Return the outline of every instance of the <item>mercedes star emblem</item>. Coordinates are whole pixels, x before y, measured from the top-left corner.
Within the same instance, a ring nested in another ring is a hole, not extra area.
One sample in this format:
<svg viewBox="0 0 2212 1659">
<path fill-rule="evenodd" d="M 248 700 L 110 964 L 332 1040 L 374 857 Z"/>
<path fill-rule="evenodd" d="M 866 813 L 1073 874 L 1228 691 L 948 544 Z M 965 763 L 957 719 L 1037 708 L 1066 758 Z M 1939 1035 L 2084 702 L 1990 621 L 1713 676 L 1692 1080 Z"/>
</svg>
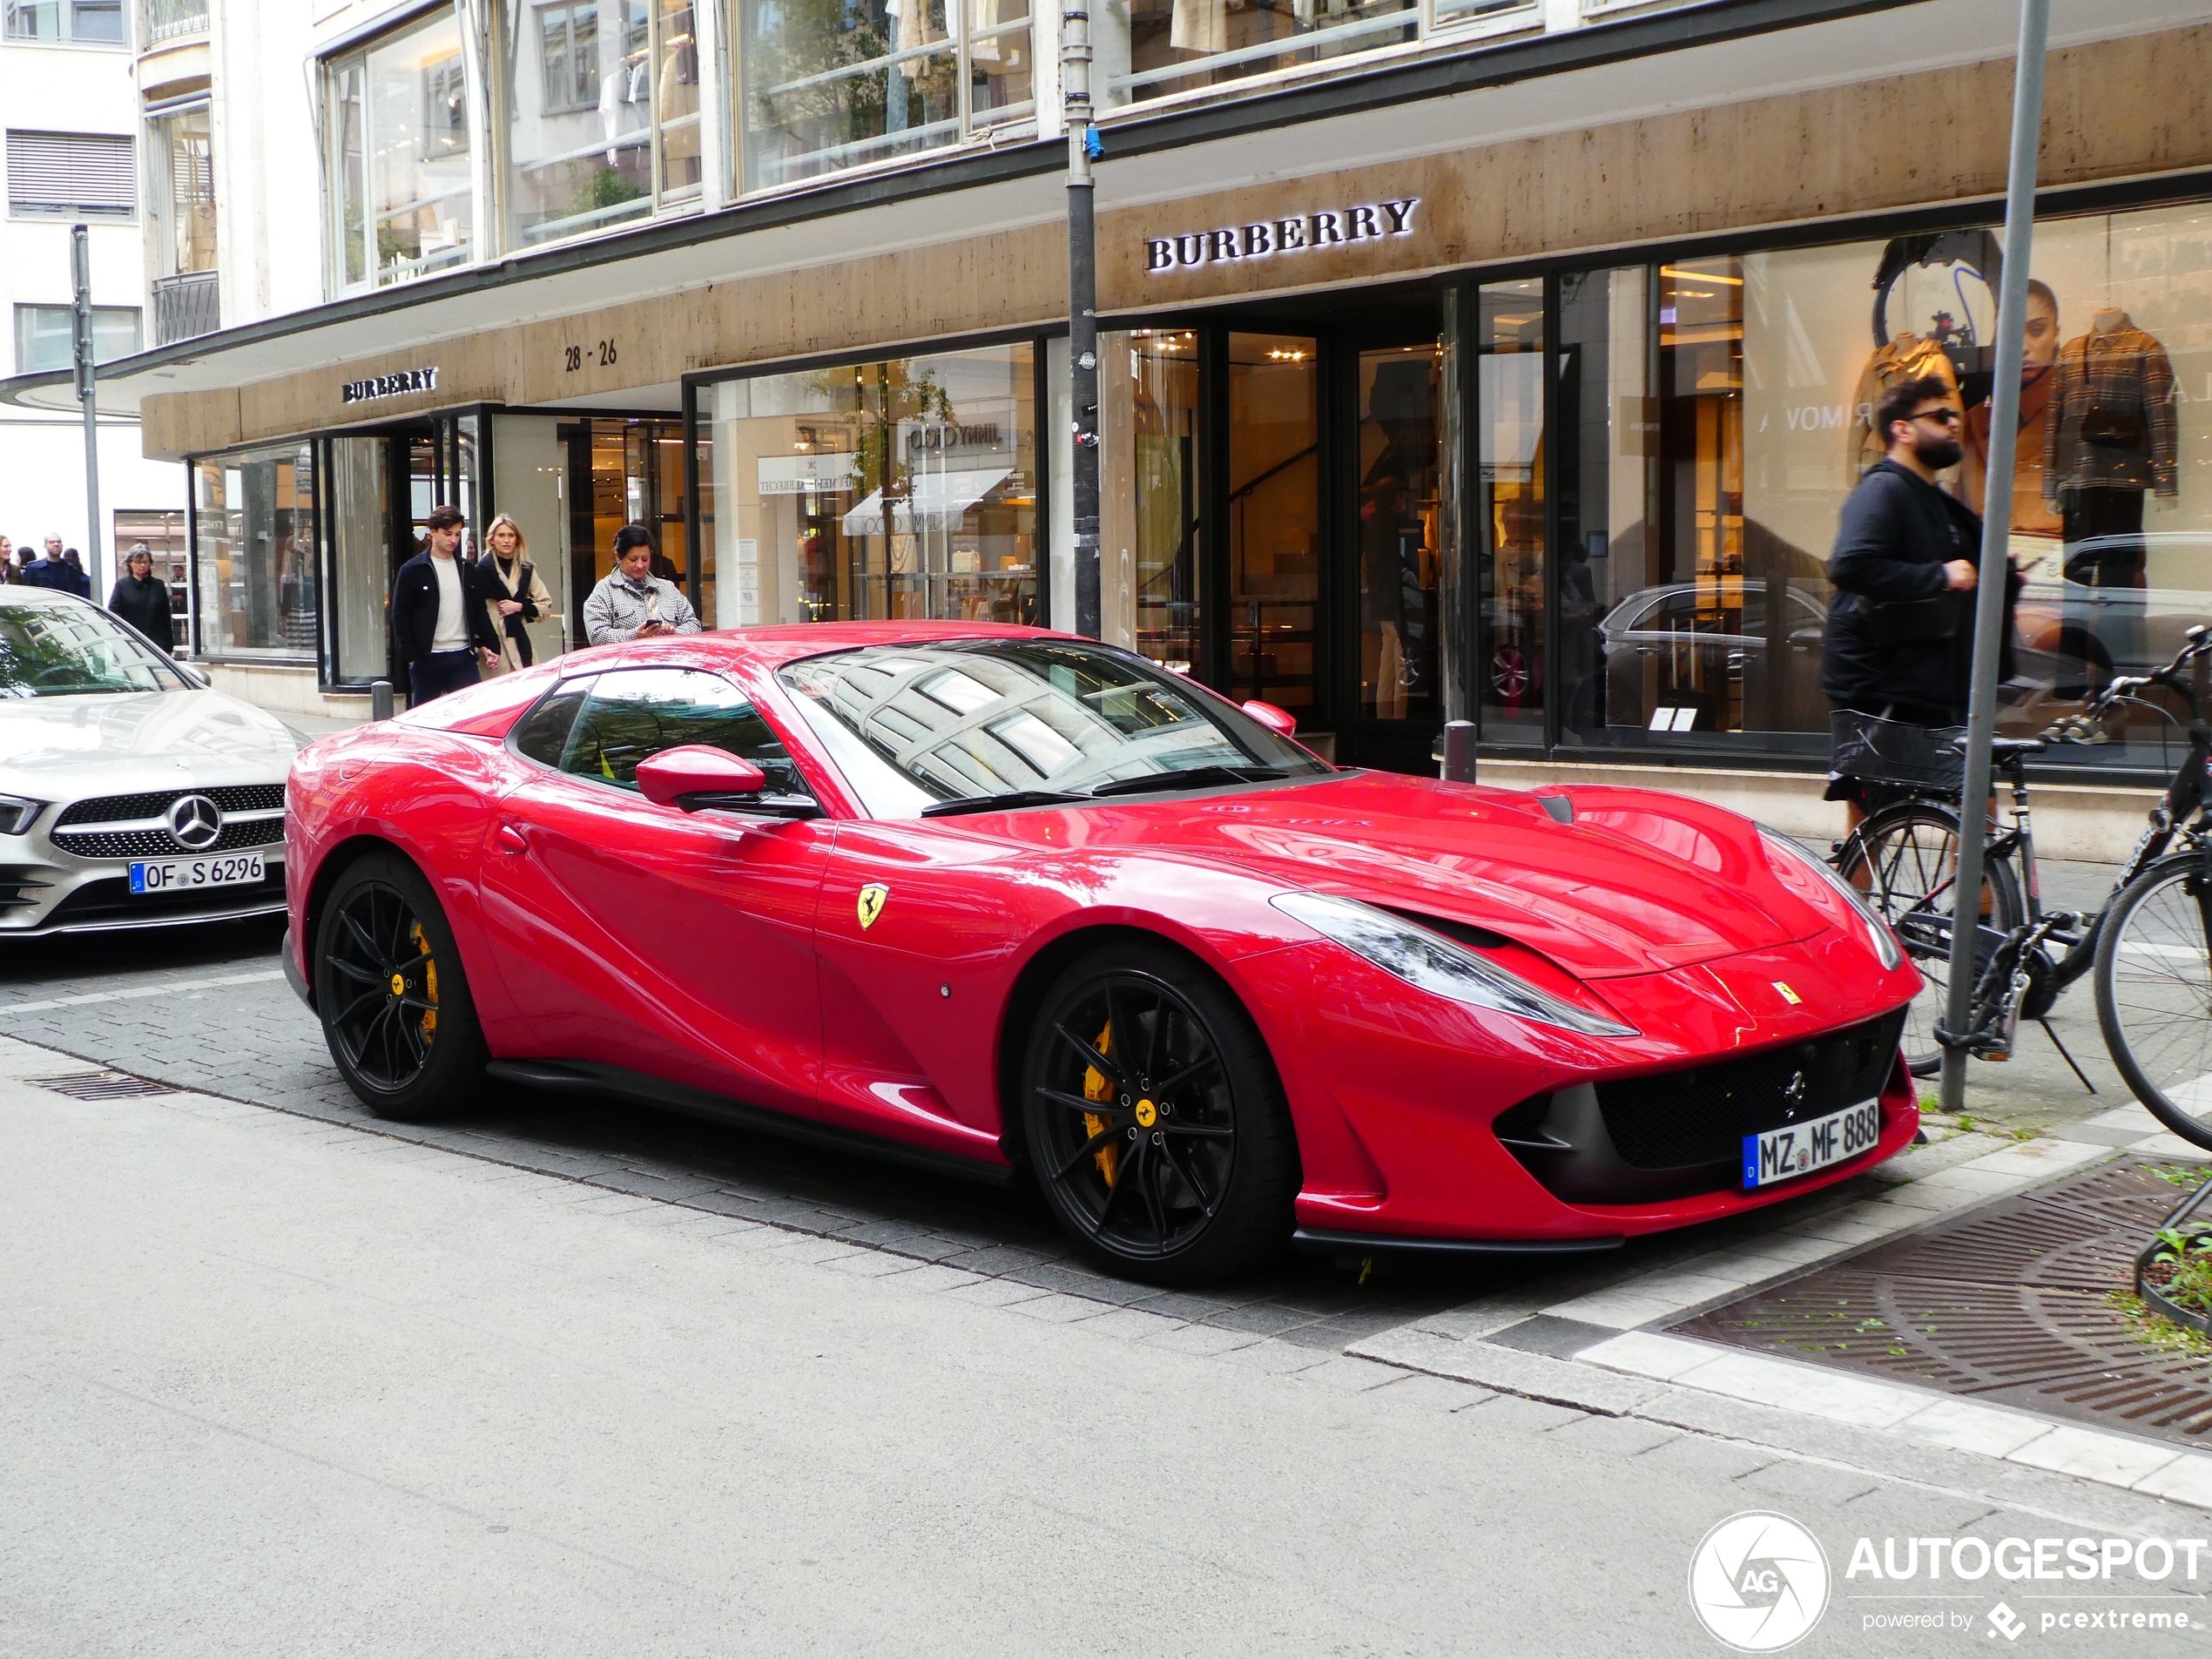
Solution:
<svg viewBox="0 0 2212 1659">
<path fill-rule="evenodd" d="M 202 795 L 186 795 L 174 802 L 165 814 L 172 836 L 179 846 L 192 852 L 204 852 L 212 847 L 221 836 L 223 820 L 221 813 L 212 801 Z"/>
</svg>

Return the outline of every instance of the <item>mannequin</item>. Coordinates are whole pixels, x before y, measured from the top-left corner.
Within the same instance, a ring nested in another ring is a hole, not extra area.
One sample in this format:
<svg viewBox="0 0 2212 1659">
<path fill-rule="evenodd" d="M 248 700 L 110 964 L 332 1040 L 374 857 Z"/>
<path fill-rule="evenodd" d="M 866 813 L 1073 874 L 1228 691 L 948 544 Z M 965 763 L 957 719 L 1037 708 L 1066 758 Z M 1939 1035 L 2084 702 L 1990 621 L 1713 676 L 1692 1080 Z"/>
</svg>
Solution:
<svg viewBox="0 0 2212 1659">
<path fill-rule="evenodd" d="M 2177 440 L 2173 367 L 2162 345 L 2118 308 L 2107 307 L 2094 314 L 2088 333 L 2066 343 L 2055 365 L 2044 454 L 2043 494 L 2058 507 L 2067 554 L 2066 574 L 2069 582 L 2096 588 L 2143 589 L 2148 556 L 2142 536 L 2144 495 L 2151 490 L 2168 507 L 2178 496 Z M 2115 666 L 2141 658 L 2140 608 L 2096 626 L 2101 643 Z M 2068 616 L 2068 624 L 2088 628 L 2090 618 Z"/>
</svg>

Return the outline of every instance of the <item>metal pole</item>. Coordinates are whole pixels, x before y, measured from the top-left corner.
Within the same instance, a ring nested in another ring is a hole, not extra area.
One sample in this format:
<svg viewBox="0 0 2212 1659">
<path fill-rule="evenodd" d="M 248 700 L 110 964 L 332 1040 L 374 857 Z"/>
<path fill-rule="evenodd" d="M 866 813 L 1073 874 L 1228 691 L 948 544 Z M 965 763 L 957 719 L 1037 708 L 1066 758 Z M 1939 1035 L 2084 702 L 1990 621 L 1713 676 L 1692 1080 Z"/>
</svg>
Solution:
<svg viewBox="0 0 2212 1659">
<path fill-rule="evenodd" d="M 84 560 L 96 602 L 104 599 L 111 589 L 113 578 L 103 566 L 95 382 L 96 372 L 93 340 L 88 226 L 80 223 L 72 227 L 72 262 L 74 289 L 72 313 L 73 354 L 76 391 L 81 404 L 84 438 L 88 526 Z"/>
<path fill-rule="evenodd" d="M 1068 217 L 1072 450 L 1072 498 L 1075 630 L 1086 637 L 1101 637 L 1103 631 L 1100 557 L 1100 477 L 1094 198 L 1091 162 L 1096 152 L 1089 80 L 1091 53 L 1089 13 L 1082 0 L 1075 0 L 1062 10 L 1062 94 L 1069 143 Z"/>
<path fill-rule="evenodd" d="M 2048 0 L 2022 0 L 2011 138 L 2003 260 L 1997 314 L 1997 339 L 1965 765 L 1946 1028 L 1963 1033 L 1971 1015 L 1984 860 L 1981 826 L 1991 786 L 1991 759 L 2002 632 L 2024 342 L 2023 320 L 2030 270 L 2047 30 Z M 1961 1048 L 1945 1049 L 1940 1096 L 1943 1110 L 1954 1115 L 1963 1109 L 1968 1055 Z"/>
</svg>

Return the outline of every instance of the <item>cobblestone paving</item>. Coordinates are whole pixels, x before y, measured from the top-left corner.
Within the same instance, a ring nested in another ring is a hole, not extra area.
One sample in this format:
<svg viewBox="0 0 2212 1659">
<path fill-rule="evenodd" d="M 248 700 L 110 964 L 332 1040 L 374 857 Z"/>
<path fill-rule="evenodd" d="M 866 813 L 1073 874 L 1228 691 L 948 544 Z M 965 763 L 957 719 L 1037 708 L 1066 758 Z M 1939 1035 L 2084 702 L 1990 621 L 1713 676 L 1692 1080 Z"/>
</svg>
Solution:
<svg viewBox="0 0 2212 1659">
<path fill-rule="evenodd" d="M 1231 1332 L 1335 1350 L 1382 1330 L 1469 1303 L 1525 1311 L 1618 1282 L 1863 1196 L 1856 1181 L 1742 1222 L 1670 1236 L 1563 1267 L 1536 1268 L 1509 1262 L 1434 1265 L 1379 1260 L 1366 1279 L 1329 1260 L 1296 1258 L 1258 1278 L 1197 1292 L 1161 1291 L 1106 1276 L 1074 1254 L 1037 1200 L 1025 1192 L 993 1190 L 632 1104 L 489 1086 L 481 1111 L 434 1127 L 388 1123 L 369 1116 L 337 1076 L 316 1023 L 284 982 L 276 954 L 281 927 L 273 922 L 22 941 L 0 963 L 0 1032 L 136 1075 L 600 1187 L 792 1230 L 1105 1304 L 1136 1307 Z"/>
</svg>

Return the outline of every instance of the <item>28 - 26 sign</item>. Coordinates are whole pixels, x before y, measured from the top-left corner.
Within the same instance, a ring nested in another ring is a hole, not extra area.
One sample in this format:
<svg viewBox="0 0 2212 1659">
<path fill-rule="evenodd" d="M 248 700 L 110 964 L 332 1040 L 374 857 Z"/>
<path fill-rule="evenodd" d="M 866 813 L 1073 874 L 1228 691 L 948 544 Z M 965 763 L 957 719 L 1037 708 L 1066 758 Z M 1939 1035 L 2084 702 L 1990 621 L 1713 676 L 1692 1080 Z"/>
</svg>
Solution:
<svg viewBox="0 0 2212 1659">
<path fill-rule="evenodd" d="M 599 341 L 591 346 L 569 345 L 564 349 L 564 372 L 576 373 L 589 361 L 603 367 L 614 365 L 617 360 L 616 343 L 610 339 Z"/>
</svg>

